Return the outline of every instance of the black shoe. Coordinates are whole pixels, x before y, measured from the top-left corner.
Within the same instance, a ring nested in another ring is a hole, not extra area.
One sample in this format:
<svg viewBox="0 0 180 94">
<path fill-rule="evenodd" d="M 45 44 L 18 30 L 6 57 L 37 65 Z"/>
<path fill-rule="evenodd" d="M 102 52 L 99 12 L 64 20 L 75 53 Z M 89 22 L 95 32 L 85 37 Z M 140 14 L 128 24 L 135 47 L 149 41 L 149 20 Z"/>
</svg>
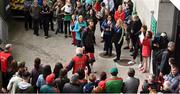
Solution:
<svg viewBox="0 0 180 94">
<path fill-rule="evenodd" d="M 63 37 L 67 38 L 67 35 L 66 35 Z"/>
<path fill-rule="evenodd" d="M 100 42 L 103 43 L 105 41 L 103 40 Z"/>
<path fill-rule="evenodd" d="M 36 36 L 39 36 L 39 34 L 36 34 Z"/>
<path fill-rule="evenodd" d="M 109 53 L 104 53 L 103 56 L 107 56 L 108 54 Z"/>
<path fill-rule="evenodd" d="M 129 49 L 129 46 L 127 46 L 122 49 Z"/>
<path fill-rule="evenodd" d="M 50 30 L 54 31 L 56 30 L 52 29 Z"/>
<path fill-rule="evenodd" d="M 47 37 L 49 36 L 45 36 L 45 39 L 49 38 Z"/>
<path fill-rule="evenodd" d="M 120 60 L 116 58 L 115 60 L 114 58 L 114 62 L 118 62 Z"/>
<path fill-rule="evenodd" d="M 109 57 L 113 56 L 112 55 L 112 53 L 108 54 Z"/>
</svg>

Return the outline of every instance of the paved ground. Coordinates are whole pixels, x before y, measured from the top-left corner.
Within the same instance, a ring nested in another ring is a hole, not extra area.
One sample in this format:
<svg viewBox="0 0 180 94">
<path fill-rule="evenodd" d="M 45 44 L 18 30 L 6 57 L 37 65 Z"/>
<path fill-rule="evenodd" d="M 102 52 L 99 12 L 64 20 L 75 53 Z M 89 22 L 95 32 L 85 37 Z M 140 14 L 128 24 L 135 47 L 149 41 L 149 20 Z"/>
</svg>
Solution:
<svg viewBox="0 0 180 94">
<path fill-rule="evenodd" d="M 26 67 L 27 65 L 30 70 L 33 66 L 33 62 L 36 57 L 40 57 L 42 60 L 42 64 L 49 64 L 53 67 L 54 66 L 56 62 L 61 62 L 65 65 L 68 63 L 75 54 L 75 49 L 76 47 L 71 45 L 71 38 L 64 39 L 64 35 L 61 34 L 55 35 L 53 31 L 49 31 L 51 37 L 47 39 L 44 38 L 42 29 L 41 31 L 40 29 L 40 36 L 38 37 L 33 35 L 33 30 L 25 31 L 24 27 L 23 22 L 22 20 L 12 20 L 10 23 L 10 43 L 14 44 L 13 45 L 13 54 L 16 60 L 19 61 L 25 61 L 26 63 Z M 119 76 L 123 77 L 125 79 L 127 76 L 127 71 L 129 67 L 129 66 L 122 66 L 113 62 L 113 58 L 107 59 L 108 58 L 103 58 L 98 55 L 102 52 L 103 52 L 103 44 L 99 42 L 101 41 L 100 35 L 99 26 L 100 25 L 97 25 L 96 36 L 96 40 L 97 44 L 95 47 L 95 51 L 96 62 L 94 66 L 94 70 L 97 71 L 97 75 L 98 74 L 103 71 L 107 72 L 107 70 L 113 67 L 117 66 L 119 70 Z M 136 72 L 136 77 L 137 77 L 141 80 L 141 84 L 145 78 L 147 78 L 148 73 L 143 74 L 138 71 L 138 64 L 134 64 L 136 65 L 130 66 L 131 67 L 135 68 Z M 131 59 L 131 57 L 129 55 L 129 51 L 127 50 L 122 50 L 122 53 L 121 58 L 124 59 Z M 69 75 L 71 74 L 70 72 Z"/>
</svg>

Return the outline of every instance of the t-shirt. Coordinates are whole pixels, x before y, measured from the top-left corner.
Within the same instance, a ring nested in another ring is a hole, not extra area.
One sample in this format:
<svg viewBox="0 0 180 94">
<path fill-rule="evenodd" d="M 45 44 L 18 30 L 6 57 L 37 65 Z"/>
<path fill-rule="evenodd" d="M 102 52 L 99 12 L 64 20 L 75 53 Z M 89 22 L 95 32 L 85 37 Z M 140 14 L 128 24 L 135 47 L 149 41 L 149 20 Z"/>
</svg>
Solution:
<svg viewBox="0 0 180 94">
<path fill-rule="evenodd" d="M 44 85 L 46 84 L 46 83 L 43 77 L 43 74 L 41 74 L 41 76 L 40 74 L 36 83 L 36 86 L 40 88 Z"/>
<path fill-rule="evenodd" d="M 121 93 L 122 92 L 123 80 L 122 78 L 109 78 L 108 80 L 107 78 L 105 85 L 106 85 L 105 92 L 108 93 Z"/>
</svg>

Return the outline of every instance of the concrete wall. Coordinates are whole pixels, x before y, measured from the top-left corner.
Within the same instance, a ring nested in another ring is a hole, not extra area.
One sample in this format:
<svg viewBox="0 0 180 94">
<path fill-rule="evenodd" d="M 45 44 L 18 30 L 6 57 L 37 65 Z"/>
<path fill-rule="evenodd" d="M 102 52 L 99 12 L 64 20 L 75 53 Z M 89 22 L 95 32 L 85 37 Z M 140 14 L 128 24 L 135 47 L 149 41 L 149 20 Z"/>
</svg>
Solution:
<svg viewBox="0 0 180 94">
<path fill-rule="evenodd" d="M 8 42 L 8 27 L 7 23 L 3 20 L 1 16 L 0 17 L 0 38 L 4 43 Z"/>
<path fill-rule="evenodd" d="M 158 19 L 159 5 L 160 0 L 133 0 L 135 6 L 137 11 L 137 13 L 142 21 L 142 23 L 147 25 L 149 30 L 150 30 L 151 22 L 152 13 L 151 13 L 153 10 L 154 14 L 153 14 L 157 22 Z"/>
<path fill-rule="evenodd" d="M 0 0 L 0 38 L 2 41 L 6 43 L 8 40 L 8 26 L 6 22 L 5 20 L 4 22 L 4 18 L 6 18 L 5 14 L 5 10 L 4 9 L 5 5 L 4 4 L 5 0 Z"/>
<path fill-rule="evenodd" d="M 175 8 L 173 4 L 171 2 L 167 2 L 167 0 L 162 0 L 162 2 L 160 2 L 159 9 L 158 21 L 157 28 L 157 32 L 166 32 L 168 35 L 169 39 L 172 39 L 174 35 L 173 34 L 174 30 L 173 32 L 174 26 L 174 19 L 175 21 L 174 17 L 175 15 L 174 11 L 175 13 Z"/>
</svg>

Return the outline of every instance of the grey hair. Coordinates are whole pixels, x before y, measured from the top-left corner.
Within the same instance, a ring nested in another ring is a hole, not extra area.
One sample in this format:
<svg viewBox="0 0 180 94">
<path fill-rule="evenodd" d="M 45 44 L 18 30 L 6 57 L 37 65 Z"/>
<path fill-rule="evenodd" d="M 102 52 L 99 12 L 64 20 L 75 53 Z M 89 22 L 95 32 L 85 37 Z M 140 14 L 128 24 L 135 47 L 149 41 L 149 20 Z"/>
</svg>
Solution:
<svg viewBox="0 0 180 94">
<path fill-rule="evenodd" d="M 174 50 L 175 46 L 175 42 L 170 41 L 168 44 L 168 49 L 170 50 Z"/>
</svg>

